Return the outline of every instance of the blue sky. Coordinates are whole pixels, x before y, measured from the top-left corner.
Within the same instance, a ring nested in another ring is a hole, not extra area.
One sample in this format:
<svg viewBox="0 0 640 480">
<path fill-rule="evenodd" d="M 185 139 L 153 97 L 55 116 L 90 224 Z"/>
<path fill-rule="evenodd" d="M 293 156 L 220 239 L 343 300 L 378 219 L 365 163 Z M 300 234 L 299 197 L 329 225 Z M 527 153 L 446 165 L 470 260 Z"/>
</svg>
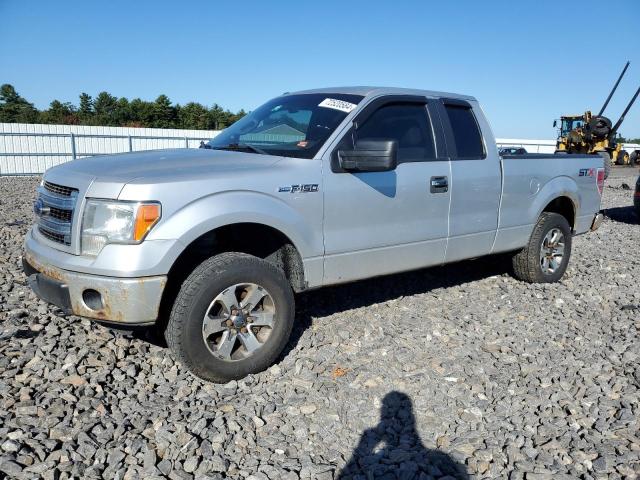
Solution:
<svg viewBox="0 0 640 480">
<path fill-rule="evenodd" d="M 283 92 L 307 88 L 342 85 L 372 85 L 403 86 L 465 93 L 478 97 L 498 137 L 553 138 L 552 121 L 562 113 L 580 113 L 589 108 L 597 112 L 627 59 L 632 63 L 607 112 L 615 120 L 640 83 L 640 37 L 634 23 L 640 13 L 639 0 L 609 1 L 603 13 L 601 1 L 582 0 L 576 7 L 561 1 L 408 1 L 380 2 L 355 0 L 210 2 L 202 1 L 44 1 L 0 0 L 0 83 L 12 83 L 21 94 L 42 109 L 53 99 L 77 103 L 80 91 L 95 95 L 103 89 L 117 96 L 154 100 L 162 92 L 177 104 L 193 100 L 209 105 L 215 102 L 231 110 L 250 109 Z M 628 116 L 621 130 L 625 136 L 640 137 L 640 99 Z"/>
</svg>

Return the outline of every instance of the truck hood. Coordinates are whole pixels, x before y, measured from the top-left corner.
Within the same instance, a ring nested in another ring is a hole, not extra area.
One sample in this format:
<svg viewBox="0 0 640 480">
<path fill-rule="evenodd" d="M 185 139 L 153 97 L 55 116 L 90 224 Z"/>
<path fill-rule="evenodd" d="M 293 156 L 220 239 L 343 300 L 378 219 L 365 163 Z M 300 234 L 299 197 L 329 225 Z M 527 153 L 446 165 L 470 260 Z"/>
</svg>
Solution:
<svg viewBox="0 0 640 480">
<path fill-rule="evenodd" d="M 48 170 L 45 175 L 46 179 L 51 182 L 87 190 L 87 195 L 105 198 L 116 198 L 125 184 L 135 181 L 139 183 L 164 183 L 173 181 L 225 176 L 231 173 L 246 170 L 259 170 L 270 166 L 279 161 L 279 157 L 240 152 L 203 149 L 166 149 L 113 155 L 97 156 L 80 159 L 65 163 Z"/>
</svg>

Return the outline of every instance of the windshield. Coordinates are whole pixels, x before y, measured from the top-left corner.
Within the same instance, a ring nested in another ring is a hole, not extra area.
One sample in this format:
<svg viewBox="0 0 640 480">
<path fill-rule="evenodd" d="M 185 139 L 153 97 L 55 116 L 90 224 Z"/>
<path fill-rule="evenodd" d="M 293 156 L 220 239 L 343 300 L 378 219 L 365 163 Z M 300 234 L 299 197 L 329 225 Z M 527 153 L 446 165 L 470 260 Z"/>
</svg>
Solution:
<svg viewBox="0 0 640 480">
<path fill-rule="evenodd" d="M 269 101 L 224 130 L 203 147 L 207 148 L 249 151 L 256 153 L 304 158 L 313 158 L 326 140 L 348 114 L 354 110 L 363 97 L 358 95 L 325 93 L 321 94 L 309 94 L 287 95 Z"/>
</svg>

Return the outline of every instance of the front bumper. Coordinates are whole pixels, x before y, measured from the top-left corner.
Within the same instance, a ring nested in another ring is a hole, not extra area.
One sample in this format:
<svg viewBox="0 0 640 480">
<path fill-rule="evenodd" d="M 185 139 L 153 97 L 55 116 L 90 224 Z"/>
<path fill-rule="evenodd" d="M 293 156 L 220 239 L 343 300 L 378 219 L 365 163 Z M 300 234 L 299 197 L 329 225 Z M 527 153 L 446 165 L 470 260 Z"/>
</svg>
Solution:
<svg viewBox="0 0 640 480">
<path fill-rule="evenodd" d="M 156 276 L 133 278 L 120 278 L 100 276 L 68 271 L 48 264 L 27 248 L 22 260 L 24 272 L 28 277 L 29 284 L 38 297 L 61 308 L 66 312 L 107 322 L 130 325 L 152 325 L 157 319 L 163 291 L 167 280 L 167 276 Z M 85 303 L 85 293 L 89 289 L 100 293 L 99 307 L 92 303 L 94 309 Z"/>
</svg>

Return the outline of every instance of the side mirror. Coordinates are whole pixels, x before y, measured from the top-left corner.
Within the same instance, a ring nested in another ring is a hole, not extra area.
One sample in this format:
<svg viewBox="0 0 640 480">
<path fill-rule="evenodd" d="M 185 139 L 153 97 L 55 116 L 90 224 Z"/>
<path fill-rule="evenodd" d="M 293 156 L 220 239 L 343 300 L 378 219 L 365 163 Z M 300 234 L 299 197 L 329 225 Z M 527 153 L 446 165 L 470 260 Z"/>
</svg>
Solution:
<svg viewBox="0 0 640 480">
<path fill-rule="evenodd" d="M 378 172 L 394 170 L 397 166 L 397 147 L 398 145 L 396 140 L 361 140 L 356 142 L 355 149 L 351 150 L 338 150 L 339 166 L 346 171 L 363 172 Z"/>
<path fill-rule="evenodd" d="M 553 125 L 554 128 L 557 127 L 557 120 L 554 120 Z"/>
</svg>

